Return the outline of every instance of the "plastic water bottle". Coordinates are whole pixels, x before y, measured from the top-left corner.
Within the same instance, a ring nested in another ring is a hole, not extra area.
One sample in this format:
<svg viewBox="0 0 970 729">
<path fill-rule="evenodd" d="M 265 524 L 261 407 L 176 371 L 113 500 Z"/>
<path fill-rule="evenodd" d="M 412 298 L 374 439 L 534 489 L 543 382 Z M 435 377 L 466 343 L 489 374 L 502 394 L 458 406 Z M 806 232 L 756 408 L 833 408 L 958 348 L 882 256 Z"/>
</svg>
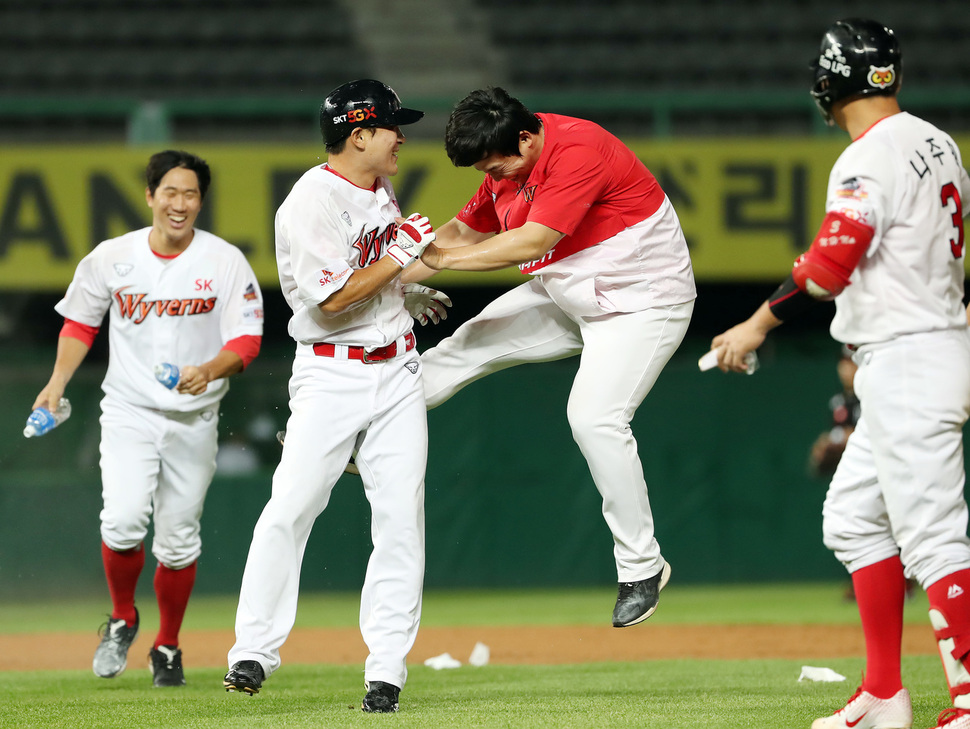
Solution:
<svg viewBox="0 0 970 729">
<path fill-rule="evenodd" d="M 174 388 L 178 383 L 180 376 L 180 372 L 178 366 L 168 363 L 157 364 L 154 368 L 154 373 L 157 380 L 168 389 Z"/>
<path fill-rule="evenodd" d="M 746 375 L 752 375 L 760 368 L 760 363 L 755 351 L 750 351 L 745 357 L 744 362 L 746 366 Z"/>
<path fill-rule="evenodd" d="M 68 399 L 61 397 L 57 408 L 53 413 L 46 408 L 42 407 L 36 408 L 28 418 L 24 432 L 26 438 L 42 436 L 65 421 L 71 415 L 71 406 Z"/>
</svg>

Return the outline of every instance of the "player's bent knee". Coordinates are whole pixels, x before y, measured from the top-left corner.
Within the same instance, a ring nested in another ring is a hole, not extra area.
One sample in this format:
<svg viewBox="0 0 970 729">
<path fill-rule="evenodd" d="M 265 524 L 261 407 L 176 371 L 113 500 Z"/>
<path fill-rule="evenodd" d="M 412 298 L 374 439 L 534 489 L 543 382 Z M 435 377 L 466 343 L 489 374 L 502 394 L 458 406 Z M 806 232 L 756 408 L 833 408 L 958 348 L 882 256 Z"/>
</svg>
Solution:
<svg viewBox="0 0 970 729">
<path fill-rule="evenodd" d="M 965 547 L 955 552 L 935 550 L 914 555 L 906 554 L 903 558 L 903 563 L 906 568 L 907 575 L 914 579 L 925 588 L 955 572 L 970 568 L 970 553 Z"/>
<path fill-rule="evenodd" d="M 587 407 L 576 406 L 571 401 L 567 406 L 567 421 L 571 429 L 574 440 L 578 443 L 588 442 L 592 443 L 619 438 L 624 440 L 632 435 L 628 423 L 623 422 L 606 411 L 594 411 Z"/>
<path fill-rule="evenodd" d="M 102 526 L 101 533 L 101 540 L 111 550 L 117 552 L 126 552 L 138 549 L 141 545 L 147 535 L 147 530 L 135 532 L 131 531 L 123 531 L 116 528 L 107 528 Z"/>
<path fill-rule="evenodd" d="M 898 548 L 892 538 L 880 539 L 875 541 L 843 538 L 835 539 L 826 537 L 825 544 L 833 553 L 837 560 L 842 563 L 850 574 L 858 570 L 896 556 L 898 552 Z"/>
<path fill-rule="evenodd" d="M 168 547 L 158 547 L 153 544 L 152 553 L 156 560 L 170 570 L 180 570 L 190 566 L 196 562 L 201 554 L 201 542 L 194 545 L 188 545 L 182 549 L 176 549 Z"/>
</svg>

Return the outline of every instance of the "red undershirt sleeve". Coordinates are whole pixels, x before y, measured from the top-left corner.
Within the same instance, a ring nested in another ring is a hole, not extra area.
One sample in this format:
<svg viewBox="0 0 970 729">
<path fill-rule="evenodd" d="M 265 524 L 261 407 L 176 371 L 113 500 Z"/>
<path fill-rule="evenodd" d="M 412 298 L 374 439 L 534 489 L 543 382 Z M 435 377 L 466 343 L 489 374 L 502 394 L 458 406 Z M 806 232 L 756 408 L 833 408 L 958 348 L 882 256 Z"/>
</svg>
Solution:
<svg viewBox="0 0 970 729">
<path fill-rule="evenodd" d="M 92 345 L 101 327 L 93 327 L 65 318 L 64 323 L 59 334 L 60 337 L 71 337 L 77 339 L 85 344 L 90 348 Z"/>
<path fill-rule="evenodd" d="M 242 360 L 244 370 L 254 358 L 258 355 L 261 345 L 261 336 L 255 335 L 243 335 L 227 342 L 221 349 L 235 352 Z"/>
</svg>

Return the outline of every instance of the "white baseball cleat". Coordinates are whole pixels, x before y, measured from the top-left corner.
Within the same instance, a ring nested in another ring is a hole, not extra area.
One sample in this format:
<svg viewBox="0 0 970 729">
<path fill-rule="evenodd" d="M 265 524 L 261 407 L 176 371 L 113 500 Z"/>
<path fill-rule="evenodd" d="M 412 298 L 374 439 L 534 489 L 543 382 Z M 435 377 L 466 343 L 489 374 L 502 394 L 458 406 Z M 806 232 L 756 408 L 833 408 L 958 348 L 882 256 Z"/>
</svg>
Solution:
<svg viewBox="0 0 970 729">
<path fill-rule="evenodd" d="M 937 720 L 937 726 L 933 729 L 970 729 L 970 710 L 957 708 L 950 708 L 942 711 Z"/>
<path fill-rule="evenodd" d="M 843 708 L 831 716 L 820 718 L 812 723 L 811 729 L 911 729 L 913 720 L 910 695 L 906 689 L 902 689 L 889 699 L 880 699 L 865 691 L 860 687 Z"/>
</svg>

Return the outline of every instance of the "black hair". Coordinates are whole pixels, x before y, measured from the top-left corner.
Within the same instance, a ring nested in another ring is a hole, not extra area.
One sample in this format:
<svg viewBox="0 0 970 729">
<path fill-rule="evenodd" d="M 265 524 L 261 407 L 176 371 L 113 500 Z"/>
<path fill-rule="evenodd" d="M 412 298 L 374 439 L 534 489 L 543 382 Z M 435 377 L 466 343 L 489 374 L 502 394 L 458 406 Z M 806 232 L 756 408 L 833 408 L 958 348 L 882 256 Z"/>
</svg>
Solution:
<svg viewBox="0 0 970 729">
<path fill-rule="evenodd" d="M 534 134 L 540 131 L 542 121 L 518 100 L 499 87 L 488 87 L 472 92 L 456 104 L 450 115 L 445 131 L 445 150 L 453 164 L 459 167 L 468 167 L 494 154 L 506 156 L 520 156 L 519 137 L 523 130 Z"/>
<path fill-rule="evenodd" d="M 145 171 L 146 181 L 150 192 L 153 197 L 162 179 L 170 170 L 179 167 L 188 169 L 196 173 L 198 181 L 201 198 L 204 199 L 211 181 L 211 172 L 207 163 L 198 156 L 184 151 L 166 150 L 152 155 Z"/>
<path fill-rule="evenodd" d="M 341 153 L 345 150 L 347 139 L 350 137 L 346 137 L 334 143 L 325 143 L 325 151 L 328 155 Z"/>
</svg>

